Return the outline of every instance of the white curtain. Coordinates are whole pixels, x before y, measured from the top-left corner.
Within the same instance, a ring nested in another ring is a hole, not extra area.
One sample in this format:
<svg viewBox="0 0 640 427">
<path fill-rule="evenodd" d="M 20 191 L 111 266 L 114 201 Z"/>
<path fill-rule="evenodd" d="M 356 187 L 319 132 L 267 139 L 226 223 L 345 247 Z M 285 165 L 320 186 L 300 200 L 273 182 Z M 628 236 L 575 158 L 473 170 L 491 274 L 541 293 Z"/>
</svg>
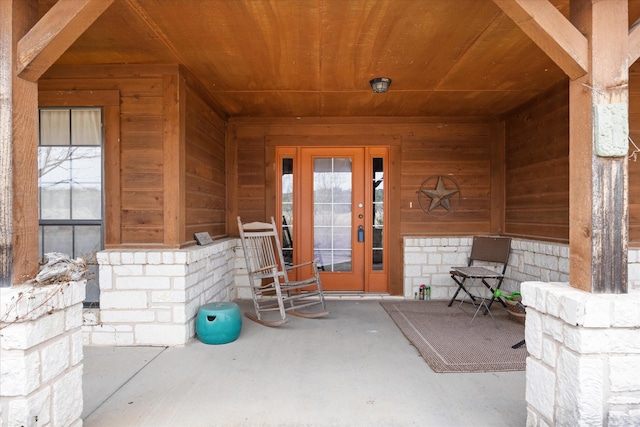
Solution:
<svg viewBox="0 0 640 427">
<path fill-rule="evenodd" d="M 101 115 L 100 110 L 94 109 L 89 109 L 85 110 L 81 109 L 72 109 L 72 145 L 101 145 Z"/>
<path fill-rule="evenodd" d="M 42 110 L 40 114 L 40 145 L 70 145 L 70 110 Z"/>
</svg>

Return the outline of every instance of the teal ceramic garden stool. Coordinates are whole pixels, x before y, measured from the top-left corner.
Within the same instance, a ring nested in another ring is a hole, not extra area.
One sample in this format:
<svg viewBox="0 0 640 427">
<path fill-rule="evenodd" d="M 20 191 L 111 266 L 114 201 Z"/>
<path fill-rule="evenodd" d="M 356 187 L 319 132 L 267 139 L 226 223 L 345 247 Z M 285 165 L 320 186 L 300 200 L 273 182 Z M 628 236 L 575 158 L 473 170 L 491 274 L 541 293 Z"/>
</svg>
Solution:
<svg viewBox="0 0 640 427">
<path fill-rule="evenodd" d="M 236 340 L 240 334 L 242 323 L 242 319 L 240 310 L 237 304 L 232 302 L 216 302 L 203 305 L 199 310 L 196 322 L 196 330 L 198 338 L 205 344 L 225 344 Z"/>
</svg>

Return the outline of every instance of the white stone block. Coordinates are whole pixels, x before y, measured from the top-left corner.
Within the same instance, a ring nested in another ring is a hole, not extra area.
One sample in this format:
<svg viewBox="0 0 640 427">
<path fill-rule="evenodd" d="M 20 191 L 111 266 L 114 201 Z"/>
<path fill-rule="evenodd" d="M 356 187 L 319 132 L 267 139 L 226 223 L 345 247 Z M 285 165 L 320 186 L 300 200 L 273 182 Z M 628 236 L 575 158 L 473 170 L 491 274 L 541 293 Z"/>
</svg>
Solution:
<svg viewBox="0 0 640 427">
<path fill-rule="evenodd" d="M 65 330 L 69 331 L 80 328 L 83 323 L 83 308 L 82 304 L 77 304 L 68 307 L 65 311 Z"/>
<path fill-rule="evenodd" d="M 576 290 L 574 292 L 566 293 L 560 297 L 560 318 L 570 325 L 583 325 L 585 317 L 585 309 L 586 303 L 590 296 L 586 294 L 587 293 Z"/>
<path fill-rule="evenodd" d="M 418 253 L 409 253 L 411 254 L 406 254 L 405 259 L 405 263 L 409 265 L 422 265 L 427 263 L 427 256 L 426 254 Z"/>
<path fill-rule="evenodd" d="M 165 309 L 155 309 L 156 317 L 156 322 L 163 323 L 170 323 L 174 322 L 174 321 L 172 313 L 173 309 L 172 307 L 169 307 Z"/>
<path fill-rule="evenodd" d="M 621 295 L 616 297 L 613 304 L 612 321 L 612 326 L 617 327 L 640 327 L 640 294 L 635 295 Z"/>
<path fill-rule="evenodd" d="M 96 259 L 98 263 L 99 264 L 108 264 L 109 262 L 109 256 L 108 252 L 102 251 L 98 251 L 100 252 L 96 252 Z"/>
<path fill-rule="evenodd" d="M 163 251 L 162 254 L 163 265 L 164 264 L 174 264 L 174 252 Z"/>
<path fill-rule="evenodd" d="M 121 263 L 121 253 L 117 251 L 111 251 L 113 252 L 109 252 L 109 264 L 114 265 L 120 265 Z"/>
<path fill-rule="evenodd" d="M 555 389 L 555 385 L 556 379 L 554 371 L 546 367 L 538 361 L 529 357 L 526 361 L 526 384 L 525 399 L 530 406 L 541 415 L 550 421 L 554 419 L 554 406 L 556 394 Z"/>
<path fill-rule="evenodd" d="M 83 309 L 83 326 L 87 326 L 99 324 L 100 322 L 100 310 L 98 309 Z"/>
<path fill-rule="evenodd" d="M 143 265 L 124 264 L 122 265 L 118 265 L 113 267 L 113 274 L 117 277 L 116 281 L 119 277 L 126 276 L 124 277 L 131 276 L 143 276 Z"/>
<path fill-rule="evenodd" d="M 571 328 L 565 327 L 565 342 L 567 347 L 581 354 L 596 354 L 603 353 L 616 354 L 614 353 L 623 354 L 627 353 L 634 354 L 640 354 L 640 329 L 622 328 L 595 329 L 575 327 Z"/>
<path fill-rule="evenodd" d="M 140 289 L 170 289 L 170 279 L 167 277 L 120 277 L 116 279 L 116 288 L 121 290 Z"/>
<path fill-rule="evenodd" d="M 186 276 L 186 266 L 178 264 L 165 264 L 163 265 L 150 265 L 146 266 L 145 271 L 146 276 Z"/>
<path fill-rule="evenodd" d="M 544 334 L 548 335 L 561 344 L 564 340 L 564 328 L 565 324 L 560 320 L 556 318 L 551 316 L 546 315 L 542 317 L 542 329 Z"/>
<path fill-rule="evenodd" d="M 154 303 L 168 303 L 166 302 L 180 303 L 185 302 L 186 299 L 184 291 L 164 290 L 159 291 L 151 291 L 151 301 Z"/>
<path fill-rule="evenodd" d="M 428 254 L 427 259 L 429 264 L 433 264 L 438 265 L 442 263 L 442 255 L 438 253 L 431 253 L 433 254 Z"/>
<path fill-rule="evenodd" d="M 181 305 L 179 306 L 174 306 L 171 311 L 172 313 L 171 319 L 166 322 L 170 322 L 179 324 L 183 324 L 186 323 L 188 318 L 186 312 L 185 306 Z"/>
<path fill-rule="evenodd" d="M 186 278 L 184 277 L 172 277 L 171 280 L 171 288 L 178 290 L 184 291 L 186 288 Z"/>
<path fill-rule="evenodd" d="M 556 366 L 556 361 L 558 357 L 558 343 L 551 339 L 544 337 L 542 344 L 542 361 L 547 365 L 553 368 Z"/>
<path fill-rule="evenodd" d="M 584 308 L 585 311 L 584 316 L 584 321 L 583 325 L 586 327 L 608 327 L 612 324 L 611 314 L 612 316 L 613 301 L 605 295 L 594 295 L 592 294 L 587 297 Z"/>
<path fill-rule="evenodd" d="M 147 256 L 146 252 L 142 251 L 135 251 L 133 255 L 133 262 L 136 264 L 147 264 Z"/>
<path fill-rule="evenodd" d="M 187 262 L 187 253 L 183 251 L 176 251 L 174 254 L 174 262 L 177 264 L 186 264 Z"/>
<path fill-rule="evenodd" d="M 24 396 L 34 391 L 41 385 L 40 376 L 40 354 L 36 351 L 27 352 L 20 350 L 15 350 L 3 349 L 0 353 L 0 396 Z"/>
<path fill-rule="evenodd" d="M 635 355 L 631 356 L 611 356 L 609 359 L 609 371 L 610 389 L 614 392 L 640 392 L 640 355 Z"/>
<path fill-rule="evenodd" d="M 593 426 L 602 425 L 604 398 L 604 372 L 605 364 L 600 358 L 580 357 L 567 349 L 560 348 L 557 370 L 557 389 L 556 422 L 560 425 L 584 425 Z"/>
<path fill-rule="evenodd" d="M 47 344 L 41 351 L 41 380 L 45 383 L 50 381 L 68 368 L 71 360 L 70 349 L 70 343 L 69 336 L 65 336 L 53 342 Z"/>
<path fill-rule="evenodd" d="M 622 411 L 610 411 L 607 415 L 608 424 L 606 425 L 609 427 L 635 427 L 640 426 L 640 410 L 629 410 L 628 412 Z"/>
<path fill-rule="evenodd" d="M 188 333 L 188 329 L 185 325 L 165 324 L 149 324 L 145 325 L 136 325 L 135 330 L 135 345 L 165 345 L 172 346 L 185 344 L 189 338 Z"/>
<path fill-rule="evenodd" d="M 100 265 L 99 270 L 99 284 L 100 290 L 108 290 L 113 288 L 113 267 L 109 265 Z"/>
<path fill-rule="evenodd" d="M 162 263 L 162 253 L 158 251 L 152 251 L 147 253 L 147 263 L 153 265 L 157 265 Z"/>
<path fill-rule="evenodd" d="M 28 397 L 20 399 L 11 399 L 8 404 L 7 418 L 10 420 L 10 426 L 22 426 L 27 427 L 48 426 L 51 420 L 50 406 L 51 398 L 51 391 L 50 387 L 44 387 Z"/>
<path fill-rule="evenodd" d="M 71 361 L 70 359 L 71 366 L 75 366 L 83 361 L 83 334 L 81 330 L 72 333 L 70 337 L 70 349 Z"/>
<path fill-rule="evenodd" d="M 422 269 L 420 265 L 407 265 L 405 268 L 404 272 L 404 276 L 407 277 L 419 277 L 422 273 Z"/>
<path fill-rule="evenodd" d="M 83 365 L 79 366 L 69 371 L 60 379 L 52 384 L 52 417 L 53 425 L 60 426 L 70 425 L 80 419 L 83 407 L 83 400 L 82 381 Z"/>
<path fill-rule="evenodd" d="M 135 311 L 131 310 L 101 310 L 101 318 L 104 323 L 142 323 L 153 322 L 155 319 L 155 313 L 151 310 L 139 310 Z"/>
<path fill-rule="evenodd" d="M 134 254 L 131 252 L 121 252 L 120 255 L 121 259 L 121 263 L 124 265 L 129 264 L 134 264 Z"/>
<path fill-rule="evenodd" d="M 543 335 L 542 330 L 542 318 L 539 312 L 535 310 L 529 309 L 527 312 L 525 327 L 525 337 L 529 354 L 536 359 L 542 359 L 542 339 Z"/>
<path fill-rule="evenodd" d="M 147 291 L 114 291 L 110 292 L 101 293 L 100 304 L 102 309 L 143 309 L 148 307 Z"/>
<path fill-rule="evenodd" d="M 24 323 L 17 323 L 9 327 L 3 329 L 0 337 L 0 341 L 2 348 L 8 348 L 27 349 L 46 341 L 65 332 L 65 315 L 64 311 L 54 311 L 52 314 Z"/>
</svg>

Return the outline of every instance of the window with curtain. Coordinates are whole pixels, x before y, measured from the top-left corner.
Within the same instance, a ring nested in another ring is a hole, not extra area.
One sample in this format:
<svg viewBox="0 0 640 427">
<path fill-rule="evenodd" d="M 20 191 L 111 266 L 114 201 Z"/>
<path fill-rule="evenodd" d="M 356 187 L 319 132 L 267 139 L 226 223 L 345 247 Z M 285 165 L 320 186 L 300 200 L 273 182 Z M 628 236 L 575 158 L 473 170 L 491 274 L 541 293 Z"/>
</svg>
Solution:
<svg viewBox="0 0 640 427">
<path fill-rule="evenodd" d="M 96 252 L 103 248 L 103 125 L 101 108 L 40 108 L 39 154 L 38 158 L 39 180 L 39 249 L 41 257 L 50 252 L 61 252 L 73 258 L 82 257 L 88 261 L 89 269 L 85 306 L 99 306 L 98 270 L 95 256 Z"/>
</svg>

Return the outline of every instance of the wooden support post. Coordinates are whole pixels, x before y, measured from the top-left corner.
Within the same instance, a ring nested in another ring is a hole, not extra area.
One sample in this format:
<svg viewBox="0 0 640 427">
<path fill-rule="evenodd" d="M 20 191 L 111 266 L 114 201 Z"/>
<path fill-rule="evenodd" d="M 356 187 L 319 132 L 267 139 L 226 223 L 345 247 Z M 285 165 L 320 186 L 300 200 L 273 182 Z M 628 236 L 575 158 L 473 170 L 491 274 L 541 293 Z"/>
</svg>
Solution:
<svg viewBox="0 0 640 427">
<path fill-rule="evenodd" d="M 12 48 L 13 44 L 12 29 L 12 18 L 13 4 L 9 1 L 0 1 L 0 287 L 11 287 L 13 274 L 13 244 L 12 239 L 13 229 L 12 224 L 13 220 L 12 211 L 12 124 L 12 75 L 13 65 Z"/>
<path fill-rule="evenodd" d="M 37 162 L 37 84 L 18 78 L 15 71 L 17 40 L 29 30 L 37 19 L 37 0 L 8 0 L 0 2 L 0 286 L 6 287 L 34 277 L 38 270 Z"/>
<path fill-rule="evenodd" d="M 628 130 L 628 5 L 627 0 L 605 1 L 571 1 L 571 21 L 588 39 L 591 53 L 589 57 L 588 74 L 570 82 L 570 256 L 570 281 L 572 286 L 595 293 L 627 293 L 628 201 L 628 164 L 626 149 L 615 151 L 616 146 L 626 147 L 628 142 L 624 130 L 625 122 Z"/>
<path fill-rule="evenodd" d="M 37 84 L 18 77 L 14 66 L 13 71 L 12 95 L 13 137 L 12 151 L 13 163 L 12 189 L 13 193 L 13 251 L 14 257 L 13 284 L 18 284 L 35 277 L 39 268 L 38 237 L 38 101 Z M 18 39 L 28 32 L 38 20 L 38 0 L 13 0 L 13 57 L 15 62 Z"/>
</svg>

